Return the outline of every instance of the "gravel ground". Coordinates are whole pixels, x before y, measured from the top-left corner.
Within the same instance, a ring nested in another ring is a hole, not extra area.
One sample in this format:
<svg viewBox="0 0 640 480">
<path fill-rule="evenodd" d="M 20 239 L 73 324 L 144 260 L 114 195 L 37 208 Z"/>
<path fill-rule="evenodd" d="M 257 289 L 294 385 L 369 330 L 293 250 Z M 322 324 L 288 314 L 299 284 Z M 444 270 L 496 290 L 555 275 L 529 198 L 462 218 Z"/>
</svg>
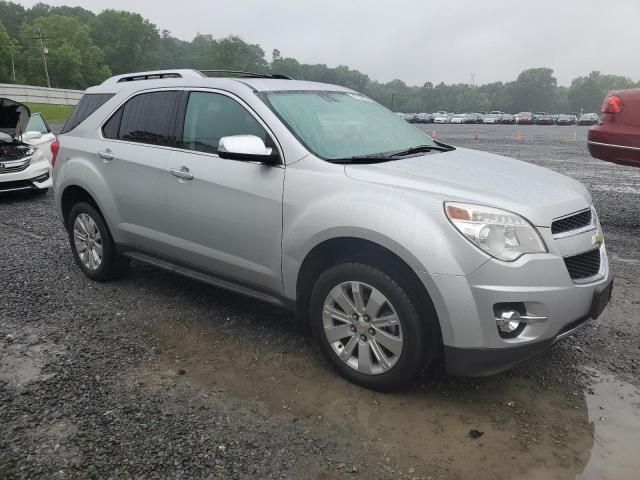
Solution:
<svg viewBox="0 0 640 480">
<path fill-rule="evenodd" d="M 73 262 L 64 230 L 54 211 L 52 196 L 3 195 L 0 204 L 0 478 L 291 478 L 332 479 L 347 478 L 488 479 L 505 478 L 635 478 L 640 464 L 633 446 L 640 442 L 640 334 L 637 325 L 640 303 L 637 273 L 640 262 L 636 233 L 640 222 L 640 171 L 591 160 L 585 148 L 586 128 L 485 126 L 436 126 L 438 140 L 520 158 L 567 174 L 588 185 L 600 214 L 616 279 L 613 300 L 606 313 L 573 337 L 513 371 L 485 379 L 448 378 L 436 366 L 408 391 L 385 395 L 367 391 L 344 382 L 329 369 L 314 346 L 309 329 L 285 311 L 134 263 L 127 278 L 102 285 L 85 279 Z M 522 131 L 524 140 L 515 140 L 516 131 Z"/>
</svg>

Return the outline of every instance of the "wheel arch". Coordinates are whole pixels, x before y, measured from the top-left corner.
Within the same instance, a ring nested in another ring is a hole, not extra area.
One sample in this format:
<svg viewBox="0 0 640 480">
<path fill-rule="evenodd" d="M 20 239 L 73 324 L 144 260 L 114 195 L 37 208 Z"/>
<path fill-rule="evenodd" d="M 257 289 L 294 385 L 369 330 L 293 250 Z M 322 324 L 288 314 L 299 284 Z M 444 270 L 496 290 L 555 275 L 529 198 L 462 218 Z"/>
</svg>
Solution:
<svg viewBox="0 0 640 480">
<path fill-rule="evenodd" d="M 395 276 L 409 292 L 412 298 L 418 302 L 417 307 L 421 316 L 433 315 L 436 321 L 434 323 L 438 329 L 437 334 L 441 343 L 442 339 L 440 321 L 430 293 L 415 271 L 406 260 L 388 248 L 374 241 L 352 236 L 341 236 L 324 240 L 313 247 L 306 255 L 300 266 L 296 280 L 296 307 L 299 318 L 307 318 L 312 289 L 321 272 L 332 266 L 345 261 L 353 261 L 365 263 Z"/>
<path fill-rule="evenodd" d="M 74 184 L 66 186 L 62 192 L 60 199 L 60 210 L 65 227 L 67 227 L 68 220 L 68 216 L 73 206 L 79 202 L 83 201 L 93 206 L 104 219 L 104 215 L 98 203 L 87 189 L 81 186 Z"/>
</svg>

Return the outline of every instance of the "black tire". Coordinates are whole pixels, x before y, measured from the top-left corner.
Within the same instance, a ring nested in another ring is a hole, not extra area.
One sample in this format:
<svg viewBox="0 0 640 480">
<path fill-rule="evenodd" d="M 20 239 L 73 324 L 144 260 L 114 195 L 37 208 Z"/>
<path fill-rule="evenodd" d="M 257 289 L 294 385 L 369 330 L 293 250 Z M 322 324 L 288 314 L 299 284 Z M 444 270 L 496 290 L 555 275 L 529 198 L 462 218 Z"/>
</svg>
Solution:
<svg viewBox="0 0 640 480">
<path fill-rule="evenodd" d="M 396 390 L 408 386 L 435 357 L 439 349 L 439 330 L 433 326 L 437 319 L 431 316 L 420 315 L 418 303 L 412 300 L 411 287 L 400 278 L 395 278 L 379 269 L 363 263 L 339 263 L 323 272 L 311 292 L 309 317 L 314 335 L 324 355 L 339 373 L 351 382 L 373 390 L 386 391 Z M 349 281 L 362 282 L 375 288 L 386 297 L 395 309 L 402 328 L 403 344 L 402 352 L 394 366 L 385 372 L 374 375 L 362 373 L 343 362 L 335 352 L 326 336 L 323 324 L 323 312 L 325 299 L 331 290 L 336 286 Z"/>
<path fill-rule="evenodd" d="M 77 265 L 87 277 L 93 280 L 102 282 L 112 280 L 120 277 L 125 273 L 128 265 L 128 260 L 118 254 L 117 249 L 105 221 L 100 213 L 91 204 L 84 202 L 79 202 L 72 207 L 66 221 L 69 241 L 73 255 Z M 73 227 L 76 219 L 80 214 L 85 214 L 89 216 L 97 226 L 102 242 L 102 261 L 96 270 L 92 270 L 86 267 L 81 260 L 76 247 L 74 239 Z"/>
</svg>

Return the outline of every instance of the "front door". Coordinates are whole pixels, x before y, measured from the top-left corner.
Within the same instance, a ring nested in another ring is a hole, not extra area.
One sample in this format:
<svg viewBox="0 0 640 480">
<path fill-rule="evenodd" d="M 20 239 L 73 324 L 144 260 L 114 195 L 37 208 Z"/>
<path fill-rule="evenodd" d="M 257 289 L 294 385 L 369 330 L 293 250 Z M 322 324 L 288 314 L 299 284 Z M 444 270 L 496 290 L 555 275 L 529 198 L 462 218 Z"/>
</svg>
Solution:
<svg viewBox="0 0 640 480">
<path fill-rule="evenodd" d="M 278 293 L 282 292 L 281 269 L 282 199 L 285 169 L 283 165 L 269 165 L 239 160 L 222 159 L 216 154 L 219 138 L 232 135 L 257 135 L 269 145 L 276 146 L 270 135 L 252 113 L 237 100 L 223 93 L 194 91 L 189 94 L 184 121 L 182 149 L 172 151 L 169 161 L 169 169 L 172 173 L 168 188 L 170 229 L 176 243 L 175 256 L 189 265 L 271 290 Z"/>
</svg>

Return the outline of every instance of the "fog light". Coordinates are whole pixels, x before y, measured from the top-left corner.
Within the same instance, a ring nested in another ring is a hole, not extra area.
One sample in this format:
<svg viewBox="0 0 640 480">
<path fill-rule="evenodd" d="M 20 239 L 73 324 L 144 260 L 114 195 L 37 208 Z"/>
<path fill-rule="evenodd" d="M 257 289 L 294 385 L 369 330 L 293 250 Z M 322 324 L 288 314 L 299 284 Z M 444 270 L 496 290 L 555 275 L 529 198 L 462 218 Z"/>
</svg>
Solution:
<svg viewBox="0 0 640 480">
<path fill-rule="evenodd" d="M 505 302 L 495 304 L 493 308 L 496 323 L 499 335 L 503 338 L 515 338 L 521 334 L 527 325 L 540 324 L 547 321 L 548 317 L 544 316 L 528 314 L 524 302 Z"/>
<path fill-rule="evenodd" d="M 49 173 L 45 173 L 45 174 L 39 176 L 32 179 L 32 181 L 38 182 L 39 183 L 43 182 L 49 179 Z"/>
<path fill-rule="evenodd" d="M 520 327 L 522 323 L 520 320 L 520 312 L 513 310 L 507 310 L 502 312 L 499 318 L 496 318 L 497 326 L 500 331 L 508 334 L 514 332 Z"/>
</svg>

